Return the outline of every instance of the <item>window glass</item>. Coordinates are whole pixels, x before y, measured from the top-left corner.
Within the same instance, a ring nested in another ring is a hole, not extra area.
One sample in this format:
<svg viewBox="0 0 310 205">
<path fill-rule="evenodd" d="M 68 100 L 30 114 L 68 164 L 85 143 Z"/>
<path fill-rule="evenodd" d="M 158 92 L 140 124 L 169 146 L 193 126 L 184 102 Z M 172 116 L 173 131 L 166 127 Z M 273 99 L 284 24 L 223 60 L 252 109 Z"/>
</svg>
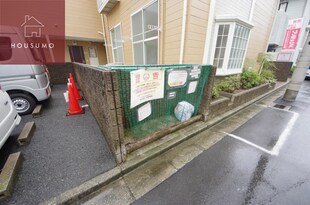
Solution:
<svg viewBox="0 0 310 205">
<path fill-rule="evenodd" d="M 133 36 L 132 37 L 134 56 L 134 64 L 158 64 L 158 37 L 159 33 L 158 28 L 159 28 L 158 19 L 158 0 L 150 5 L 144 8 L 132 16 L 132 32 Z"/>
<path fill-rule="evenodd" d="M 154 39 L 156 40 L 153 40 L 145 42 L 145 46 L 146 60 L 146 64 L 157 64 L 157 53 L 158 43 L 158 39 Z"/>
<path fill-rule="evenodd" d="M 156 2 L 154 3 L 143 10 L 144 29 L 145 36 L 145 38 L 149 38 L 157 36 L 158 30 L 158 2 Z"/>
<path fill-rule="evenodd" d="M 234 34 L 232 46 L 228 64 L 228 69 L 239 69 L 242 67 L 242 63 L 244 59 L 245 55 L 245 52 L 248 39 L 249 32 L 250 30 L 249 29 L 238 24 L 236 24 Z"/>
<path fill-rule="evenodd" d="M 112 45 L 113 55 L 114 63 L 123 63 L 123 45 L 121 33 L 121 28 L 119 24 L 118 26 L 117 26 L 111 30 L 111 37 Z"/>
<path fill-rule="evenodd" d="M 142 30 L 143 32 L 142 17 L 142 11 L 139 12 L 132 16 L 132 27 L 133 39 L 134 43 L 136 41 L 142 40 L 143 38 L 143 34 Z"/>
<path fill-rule="evenodd" d="M 135 64 L 143 64 L 144 60 L 143 59 L 143 42 L 139 43 L 137 43 L 133 44 L 134 52 L 134 60 Z"/>
<path fill-rule="evenodd" d="M 225 52 L 227 44 L 228 35 L 230 26 L 229 24 L 226 25 L 222 24 L 224 25 L 219 25 L 217 39 L 216 45 L 214 58 L 213 65 L 217 66 L 217 68 L 221 68 L 223 67 L 223 63 L 225 55 Z"/>
<path fill-rule="evenodd" d="M 0 61 L 4 61 L 9 60 L 12 56 L 11 41 L 9 37 L 0 37 Z"/>
<path fill-rule="evenodd" d="M 123 47 L 118 47 L 117 49 L 117 53 L 118 61 L 116 62 L 123 62 Z"/>
</svg>

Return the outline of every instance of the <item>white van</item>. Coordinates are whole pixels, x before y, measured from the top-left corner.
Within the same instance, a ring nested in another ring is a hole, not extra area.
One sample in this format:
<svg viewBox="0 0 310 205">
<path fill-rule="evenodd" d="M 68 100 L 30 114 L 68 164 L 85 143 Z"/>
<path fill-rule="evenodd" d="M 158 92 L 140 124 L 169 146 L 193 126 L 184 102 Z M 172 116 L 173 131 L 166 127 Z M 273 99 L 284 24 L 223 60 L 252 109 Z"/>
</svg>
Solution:
<svg viewBox="0 0 310 205">
<path fill-rule="evenodd" d="M 1 90 L 1 86 L 0 89 L 0 149 L 6 141 L 7 139 L 10 135 L 13 129 L 20 123 L 21 119 L 21 117 L 19 116 L 14 108 L 9 96 L 5 91 Z"/>
<path fill-rule="evenodd" d="M 50 85 L 47 68 L 43 65 L 39 63 L 41 59 L 38 50 L 35 48 L 24 48 L 24 47 L 16 49 L 10 46 L 15 42 L 28 43 L 21 32 L 15 27 L 1 26 L 0 33 L 0 84 L 3 90 L 7 91 L 11 98 L 14 106 L 19 114 L 22 115 L 31 113 L 36 106 L 37 102 L 45 100 L 49 98 L 51 94 L 51 90 Z M 14 64 L 15 61 L 22 58 L 27 60 L 27 62 L 39 62 L 35 64 Z"/>
</svg>

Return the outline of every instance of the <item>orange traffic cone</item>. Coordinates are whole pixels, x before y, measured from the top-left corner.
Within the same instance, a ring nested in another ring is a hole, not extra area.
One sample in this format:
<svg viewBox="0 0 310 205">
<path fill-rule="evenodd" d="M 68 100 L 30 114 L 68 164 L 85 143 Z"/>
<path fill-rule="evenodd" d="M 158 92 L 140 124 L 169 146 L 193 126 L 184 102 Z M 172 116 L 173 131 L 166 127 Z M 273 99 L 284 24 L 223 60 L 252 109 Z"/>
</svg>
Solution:
<svg viewBox="0 0 310 205">
<path fill-rule="evenodd" d="M 70 82 L 72 85 L 74 94 L 77 100 L 79 100 L 83 99 L 79 93 L 79 91 L 78 90 L 72 74 L 73 73 L 69 73 L 69 76 Z"/>
<path fill-rule="evenodd" d="M 84 111 L 79 104 L 78 101 L 74 95 L 73 88 L 71 83 L 68 83 L 68 91 L 69 105 L 69 109 L 67 115 L 67 116 L 80 114 L 84 114 Z"/>
</svg>

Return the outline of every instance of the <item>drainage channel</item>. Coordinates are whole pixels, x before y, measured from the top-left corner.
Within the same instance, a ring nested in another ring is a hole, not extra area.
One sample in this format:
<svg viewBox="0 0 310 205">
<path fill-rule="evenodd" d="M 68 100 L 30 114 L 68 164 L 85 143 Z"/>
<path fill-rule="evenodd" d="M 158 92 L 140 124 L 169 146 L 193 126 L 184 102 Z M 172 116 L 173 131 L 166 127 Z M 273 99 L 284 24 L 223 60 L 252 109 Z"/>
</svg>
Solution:
<svg viewBox="0 0 310 205">
<path fill-rule="evenodd" d="M 279 104 L 275 104 L 273 107 L 280 109 L 282 109 L 288 111 L 290 110 L 291 106 L 283 105 Z"/>
</svg>

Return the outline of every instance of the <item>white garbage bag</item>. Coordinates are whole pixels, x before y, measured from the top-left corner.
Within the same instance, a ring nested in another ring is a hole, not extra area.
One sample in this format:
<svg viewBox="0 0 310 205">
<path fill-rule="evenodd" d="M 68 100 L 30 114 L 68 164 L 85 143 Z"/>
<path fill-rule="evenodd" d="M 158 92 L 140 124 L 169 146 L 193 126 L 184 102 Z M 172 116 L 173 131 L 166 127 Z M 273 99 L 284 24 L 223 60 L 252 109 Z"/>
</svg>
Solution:
<svg viewBox="0 0 310 205">
<path fill-rule="evenodd" d="M 175 108 L 174 112 L 177 119 L 182 122 L 187 120 L 190 119 L 193 114 L 195 109 L 194 106 L 189 103 L 185 101 L 180 101 L 182 102 L 179 102 Z"/>
</svg>

